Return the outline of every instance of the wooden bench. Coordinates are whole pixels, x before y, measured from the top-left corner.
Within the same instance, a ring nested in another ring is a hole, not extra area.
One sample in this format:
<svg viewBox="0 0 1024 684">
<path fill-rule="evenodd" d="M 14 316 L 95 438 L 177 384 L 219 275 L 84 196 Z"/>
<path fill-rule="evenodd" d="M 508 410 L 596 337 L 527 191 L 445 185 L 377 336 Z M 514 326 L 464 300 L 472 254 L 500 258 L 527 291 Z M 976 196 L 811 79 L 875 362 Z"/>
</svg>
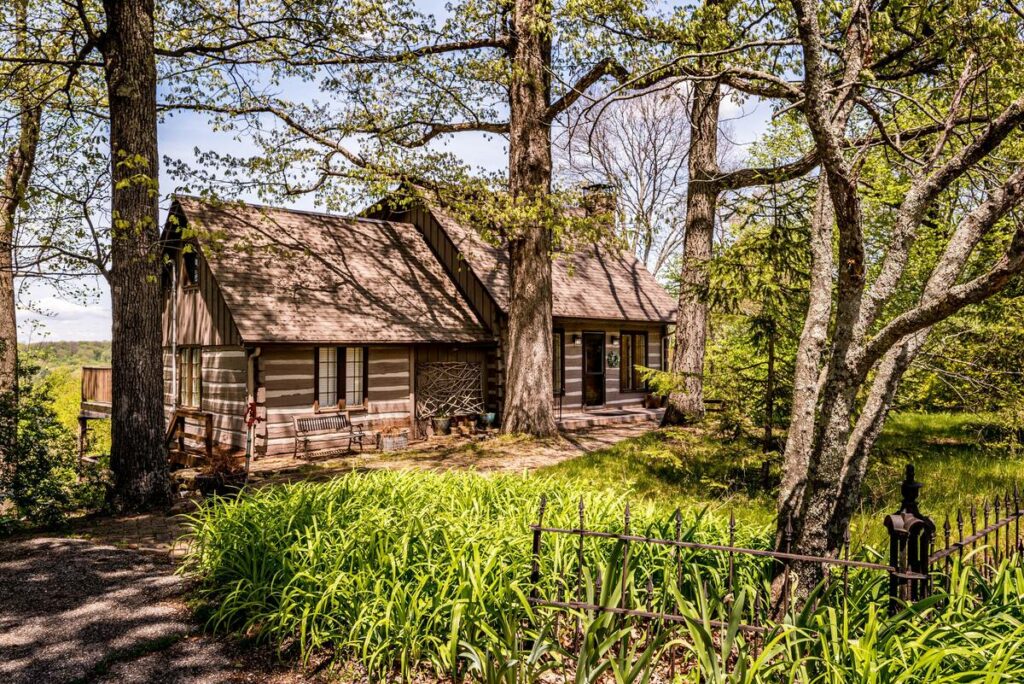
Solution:
<svg viewBox="0 0 1024 684">
<path fill-rule="evenodd" d="M 353 443 L 357 443 L 362 452 L 366 435 L 361 428 L 355 428 L 345 413 L 335 413 L 293 418 L 295 433 L 295 443 L 293 457 L 298 457 L 301 445 L 302 454 L 304 458 L 310 458 L 314 455 L 325 455 L 329 453 L 342 451 L 341 447 L 330 447 L 313 451 L 310 447 L 310 438 L 327 435 L 335 435 L 347 441 L 344 451 L 351 451 Z"/>
</svg>

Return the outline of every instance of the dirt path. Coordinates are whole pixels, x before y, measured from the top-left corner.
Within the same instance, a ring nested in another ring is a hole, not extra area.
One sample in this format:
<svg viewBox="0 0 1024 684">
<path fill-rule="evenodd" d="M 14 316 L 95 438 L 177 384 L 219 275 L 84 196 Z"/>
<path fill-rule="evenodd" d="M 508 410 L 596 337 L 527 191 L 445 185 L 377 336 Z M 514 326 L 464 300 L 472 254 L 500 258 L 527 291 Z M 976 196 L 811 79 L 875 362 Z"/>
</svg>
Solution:
<svg viewBox="0 0 1024 684">
<path fill-rule="evenodd" d="M 51 682 L 207 682 L 246 681 L 219 643 L 196 635 L 196 628 L 180 598 L 184 588 L 169 560 L 76 539 L 38 538 L 7 542 L 0 547 L 0 680 L 13 684 Z"/>
</svg>

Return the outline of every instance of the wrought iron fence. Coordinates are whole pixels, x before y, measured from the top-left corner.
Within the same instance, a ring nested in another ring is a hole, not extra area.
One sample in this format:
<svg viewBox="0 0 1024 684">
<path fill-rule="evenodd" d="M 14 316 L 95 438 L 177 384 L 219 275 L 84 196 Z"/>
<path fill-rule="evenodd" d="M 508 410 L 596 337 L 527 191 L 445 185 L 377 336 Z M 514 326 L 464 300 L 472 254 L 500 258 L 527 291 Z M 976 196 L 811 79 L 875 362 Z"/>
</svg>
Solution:
<svg viewBox="0 0 1024 684">
<path fill-rule="evenodd" d="M 673 517 L 674 535 L 671 539 L 633 532 L 629 506 L 625 507 L 622 532 L 587 529 L 584 504 L 580 499 L 578 526 L 570 528 L 545 526 L 546 498 L 541 499 L 537 522 L 532 525 L 532 559 L 529 602 L 535 606 L 597 613 L 606 612 L 664 623 L 683 622 L 691 618 L 667 609 L 664 601 L 658 601 L 652 576 L 648 574 L 644 586 L 634 585 L 630 564 L 632 551 L 639 546 L 662 547 L 670 550 L 671 572 L 665 571 L 656 577 L 662 582 L 683 583 L 684 551 L 721 555 L 724 560 L 724 595 L 733 597 L 738 590 L 736 572 L 737 559 L 755 559 L 761 562 L 765 580 L 744 613 L 740 630 L 755 637 L 763 633 L 768 617 L 793 604 L 792 567 L 796 564 L 819 564 L 825 569 L 823 595 L 835 581 L 841 584 L 834 595 L 845 601 L 849 595 L 851 570 L 878 574 L 878 579 L 888 576 L 888 605 L 891 613 L 932 594 L 937 581 L 948 587 L 954 555 L 963 563 L 976 564 L 981 578 L 990 577 L 994 566 L 1011 557 L 1024 558 L 1024 542 L 1020 535 L 1021 506 L 1018 488 L 983 505 L 980 528 L 977 507 L 970 506 L 966 519 L 961 510 L 955 514 L 956 540 L 948 515 L 942 529 L 945 547 L 936 551 L 936 525 L 918 509 L 918 499 L 922 485 L 916 481 L 913 466 L 907 466 L 901 486 L 902 501 L 898 511 L 883 518 L 889 539 L 889 564 L 850 557 L 850 535 L 847 529 L 842 546 L 835 556 L 825 557 L 792 553 L 793 523 L 788 519 L 782 535 L 781 551 L 736 546 L 736 517 L 730 513 L 727 544 L 702 543 L 682 538 L 682 513 L 677 509 Z M 600 586 L 588 593 L 583 585 L 587 569 L 584 548 L 586 539 L 604 540 L 620 544 L 618 599 L 615 605 L 603 604 L 594 597 L 601 595 Z M 546 584 L 542 571 L 545 540 L 554 537 L 575 539 L 575 571 Z M 712 619 L 707 622 L 715 628 L 726 628 L 724 620 Z M 775 577 L 774 592 L 768 586 L 768 578 Z M 545 596 L 544 587 L 560 587 Z"/>
</svg>

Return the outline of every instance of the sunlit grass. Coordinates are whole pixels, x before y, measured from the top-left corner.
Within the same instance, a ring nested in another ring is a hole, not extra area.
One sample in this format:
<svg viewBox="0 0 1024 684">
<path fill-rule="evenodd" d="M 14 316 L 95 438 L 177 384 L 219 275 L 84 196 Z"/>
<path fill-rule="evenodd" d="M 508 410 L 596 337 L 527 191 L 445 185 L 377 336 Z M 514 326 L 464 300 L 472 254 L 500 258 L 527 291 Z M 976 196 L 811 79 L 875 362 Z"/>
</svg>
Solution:
<svg viewBox="0 0 1024 684">
<path fill-rule="evenodd" d="M 765 458 L 756 441 L 744 439 L 726 441 L 705 427 L 655 431 L 541 470 L 540 474 L 567 478 L 648 500 L 683 506 L 706 506 L 715 511 L 733 510 L 738 520 L 757 525 L 770 524 L 773 518 L 780 456 L 771 455 L 768 487 L 761 479 L 761 465 Z M 993 431 L 991 417 L 974 414 L 928 414 L 906 413 L 892 415 L 872 455 L 860 510 L 852 523 L 854 543 L 878 546 L 885 540 L 881 517 L 899 508 L 902 474 L 907 463 L 915 464 L 917 479 L 924 484 L 920 500 L 923 512 L 932 516 L 940 527 L 947 513 L 954 518 L 956 508 L 978 505 L 1009 492 L 1024 475 L 1024 460 L 1011 456 L 1005 448 L 987 443 Z"/>
</svg>

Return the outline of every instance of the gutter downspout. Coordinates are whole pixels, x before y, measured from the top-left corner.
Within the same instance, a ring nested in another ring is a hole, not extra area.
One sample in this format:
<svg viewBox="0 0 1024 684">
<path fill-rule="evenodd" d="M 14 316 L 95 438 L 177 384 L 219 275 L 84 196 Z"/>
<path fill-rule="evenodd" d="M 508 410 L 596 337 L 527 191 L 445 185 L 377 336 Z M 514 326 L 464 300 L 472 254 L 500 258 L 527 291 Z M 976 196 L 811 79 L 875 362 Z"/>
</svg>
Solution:
<svg viewBox="0 0 1024 684">
<path fill-rule="evenodd" d="M 171 319 L 170 331 L 171 341 L 171 359 L 172 381 L 171 404 L 172 412 L 176 408 L 179 395 L 178 383 L 179 385 L 177 359 L 177 308 L 178 286 L 178 261 L 176 256 L 174 265 L 172 269 L 172 280 L 171 311 L 170 315 Z"/>
<path fill-rule="evenodd" d="M 249 478 L 250 466 L 252 458 L 252 446 L 254 441 L 256 428 L 258 424 L 258 409 L 256 405 L 257 393 L 256 362 L 262 351 L 261 347 L 255 347 L 247 353 L 247 405 L 246 414 L 242 422 L 248 422 L 248 415 L 251 409 L 254 413 L 252 425 L 246 424 L 245 472 L 247 483 Z"/>
</svg>

